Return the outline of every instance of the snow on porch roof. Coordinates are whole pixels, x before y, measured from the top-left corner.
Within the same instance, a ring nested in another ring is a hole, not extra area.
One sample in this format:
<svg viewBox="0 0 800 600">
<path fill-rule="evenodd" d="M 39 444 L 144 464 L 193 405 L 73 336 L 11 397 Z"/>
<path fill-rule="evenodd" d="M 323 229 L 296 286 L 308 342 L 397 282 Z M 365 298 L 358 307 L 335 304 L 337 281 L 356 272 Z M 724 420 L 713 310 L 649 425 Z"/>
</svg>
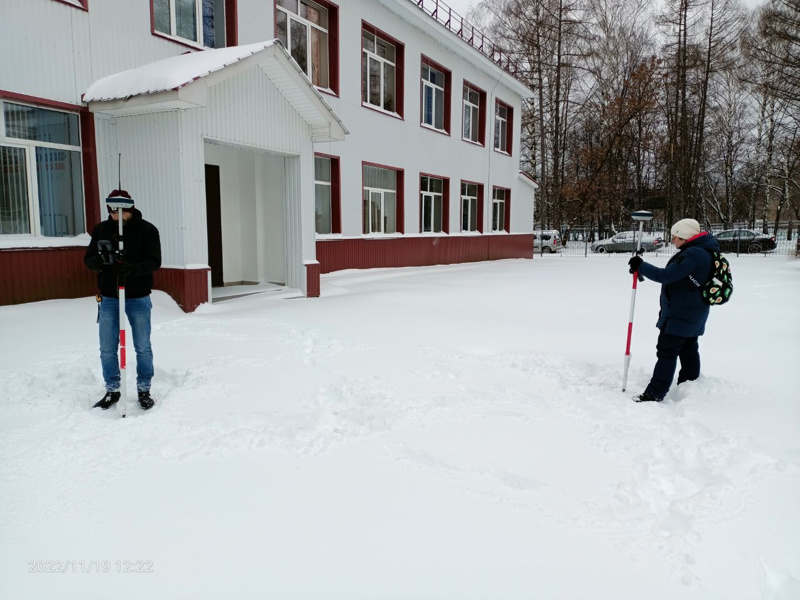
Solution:
<svg viewBox="0 0 800 600">
<path fill-rule="evenodd" d="M 258 64 L 297 111 L 316 132 L 315 140 L 331 139 L 342 140 L 348 132 L 343 123 L 278 40 L 272 40 L 247 45 L 199 51 L 171 57 L 103 78 L 91 84 L 82 97 L 92 112 L 112 114 L 134 114 L 156 110 L 197 107 L 205 104 L 203 92 L 209 87 Z M 193 89 L 199 83 L 202 90 L 198 95 Z M 327 130 L 328 135 L 323 135 L 321 130 Z"/>
</svg>

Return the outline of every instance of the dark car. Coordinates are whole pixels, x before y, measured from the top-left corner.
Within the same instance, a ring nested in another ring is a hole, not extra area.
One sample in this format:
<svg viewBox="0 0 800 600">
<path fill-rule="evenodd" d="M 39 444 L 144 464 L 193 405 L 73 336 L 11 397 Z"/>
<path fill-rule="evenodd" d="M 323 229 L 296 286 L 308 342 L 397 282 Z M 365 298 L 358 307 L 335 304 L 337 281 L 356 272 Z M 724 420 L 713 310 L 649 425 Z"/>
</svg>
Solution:
<svg viewBox="0 0 800 600">
<path fill-rule="evenodd" d="M 775 237 L 748 229 L 733 229 L 731 230 L 726 230 L 716 234 L 722 252 L 741 253 L 759 253 L 772 250 L 776 248 L 776 241 Z"/>
</svg>

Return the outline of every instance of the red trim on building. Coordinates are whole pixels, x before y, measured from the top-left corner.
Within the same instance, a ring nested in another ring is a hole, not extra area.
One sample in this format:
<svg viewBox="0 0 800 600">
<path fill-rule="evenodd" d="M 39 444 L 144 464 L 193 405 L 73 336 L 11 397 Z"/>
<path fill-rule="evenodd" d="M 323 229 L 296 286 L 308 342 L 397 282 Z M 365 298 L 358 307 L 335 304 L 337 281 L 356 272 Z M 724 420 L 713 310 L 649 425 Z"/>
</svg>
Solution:
<svg viewBox="0 0 800 600">
<path fill-rule="evenodd" d="M 452 87 L 452 75 L 451 71 L 425 55 L 421 55 L 420 74 L 420 123 L 422 127 L 440 133 L 445 133 L 449 136 L 451 133 L 451 109 Z M 443 120 L 444 132 L 429 126 L 423 125 L 423 109 L 424 105 L 423 98 L 422 69 L 424 64 L 443 73 L 445 77 L 444 102 L 444 111 Z"/>
<path fill-rule="evenodd" d="M 0 305 L 17 304 L 59 298 L 75 298 L 93 295 L 97 292 L 96 275 L 88 270 L 82 262 L 86 247 L 0 249 Z"/>
<path fill-rule="evenodd" d="M 61 247 L 4 249 L 0 250 L 0 297 L 0 306 L 47 300 L 94 296 L 97 292 L 97 275 L 86 268 L 82 260 L 87 248 L 80 246 Z M 162 268 L 154 274 L 155 288 L 166 292 L 187 312 L 193 311 L 201 304 L 208 301 L 208 269 L 197 269 L 193 270 Z"/>
<path fill-rule="evenodd" d="M 320 283 L 321 267 L 318 262 L 305 264 L 306 270 L 306 297 L 313 298 L 320 296 Z"/>
<path fill-rule="evenodd" d="M 225 32 L 226 38 L 225 42 L 226 47 L 238 46 L 238 0 L 225 0 Z"/>
<path fill-rule="evenodd" d="M 97 164 L 94 116 L 86 107 L 18 93 L 0 89 L 0 99 L 8 101 L 67 111 L 78 114 L 80 131 L 84 196 L 84 203 L 86 222 L 86 231 L 90 232 L 94 224 L 101 220 L 100 201 Z"/>
<path fill-rule="evenodd" d="M 98 173 L 94 114 L 85 109 L 80 115 L 80 123 L 83 165 L 83 175 L 86 227 L 87 232 L 92 232 L 92 226 L 102 220 L 100 204 L 99 182 Z"/>
<path fill-rule="evenodd" d="M 88 0 L 76 0 L 72 1 L 68 0 L 53 0 L 60 3 L 65 4 L 74 8 L 88 12 Z M 74 3 L 78 2 L 79 4 Z"/>
<path fill-rule="evenodd" d="M 362 19 L 362 29 L 374 35 L 395 46 L 395 111 L 400 119 L 404 119 L 404 65 L 405 61 L 404 52 L 404 44 L 392 36 L 377 28 Z M 362 97 L 362 106 L 366 108 L 370 108 L 388 116 L 392 116 L 391 114 L 363 102 Z M 362 68 L 361 77 L 362 90 L 364 84 L 363 80 L 364 74 Z M 363 37 L 362 35 L 361 50 L 363 57 Z"/>
<path fill-rule="evenodd" d="M 333 240 L 316 240 L 317 257 L 323 274 L 346 269 L 358 269 L 438 265 L 516 258 L 533 259 L 533 234 L 502 235 L 428 236 L 396 238 L 356 238 Z"/>
<path fill-rule="evenodd" d="M 27 95 L 5 90 L 0 90 L 0 99 L 11 101 L 37 105 L 39 106 L 75 112 L 88 111 L 87 107 L 79 105 L 73 104 Z"/>
<path fill-rule="evenodd" d="M 162 268 L 154 273 L 154 288 L 164 291 L 172 297 L 185 312 L 193 312 L 200 304 L 209 302 L 208 292 L 209 288 L 208 278 L 209 268 L 199 269 L 186 269 Z"/>
</svg>

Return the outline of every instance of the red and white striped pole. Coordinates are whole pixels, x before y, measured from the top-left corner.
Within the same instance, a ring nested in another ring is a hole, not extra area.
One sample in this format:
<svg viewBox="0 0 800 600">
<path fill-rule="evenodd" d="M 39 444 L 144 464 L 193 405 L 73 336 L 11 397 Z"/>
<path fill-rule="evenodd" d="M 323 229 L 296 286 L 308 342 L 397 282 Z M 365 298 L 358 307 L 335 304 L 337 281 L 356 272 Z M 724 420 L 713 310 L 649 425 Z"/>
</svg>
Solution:
<svg viewBox="0 0 800 600">
<path fill-rule="evenodd" d="M 119 275 L 118 280 L 119 322 L 119 356 L 120 378 L 120 390 L 121 396 L 118 405 L 122 418 L 126 418 L 127 401 L 126 362 L 126 323 L 125 300 L 125 288 L 124 275 Z M 118 248 L 119 252 L 118 257 L 121 262 L 124 256 L 123 225 L 124 225 L 123 209 L 120 205 L 118 209 L 119 244 Z"/>
<path fill-rule="evenodd" d="M 631 345 L 635 304 L 638 279 L 639 275 L 638 270 L 633 273 L 632 293 L 631 298 L 627 336 L 626 348 L 624 360 L 622 391 L 626 391 L 629 367 L 631 359 Z M 634 221 L 639 221 L 638 240 L 635 255 L 640 254 L 643 223 L 652 219 L 654 215 L 648 211 L 637 211 L 631 214 Z"/>
</svg>

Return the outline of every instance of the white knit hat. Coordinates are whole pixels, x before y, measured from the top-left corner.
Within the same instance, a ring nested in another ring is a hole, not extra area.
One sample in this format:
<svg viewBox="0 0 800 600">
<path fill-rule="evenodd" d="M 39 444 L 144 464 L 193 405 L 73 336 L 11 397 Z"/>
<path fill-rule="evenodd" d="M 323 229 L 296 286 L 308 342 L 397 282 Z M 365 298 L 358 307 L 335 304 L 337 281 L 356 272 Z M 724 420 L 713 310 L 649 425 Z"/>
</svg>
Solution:
<svg viewBox="0 0 800 600">
<path fill-rule="evenodd" d="M 701 229 L 699 223 L 693 219 L 686 218 L 675 223 L 671 229 L 671 235 L 687 240 L 700 233 Z"/>
</svg>

